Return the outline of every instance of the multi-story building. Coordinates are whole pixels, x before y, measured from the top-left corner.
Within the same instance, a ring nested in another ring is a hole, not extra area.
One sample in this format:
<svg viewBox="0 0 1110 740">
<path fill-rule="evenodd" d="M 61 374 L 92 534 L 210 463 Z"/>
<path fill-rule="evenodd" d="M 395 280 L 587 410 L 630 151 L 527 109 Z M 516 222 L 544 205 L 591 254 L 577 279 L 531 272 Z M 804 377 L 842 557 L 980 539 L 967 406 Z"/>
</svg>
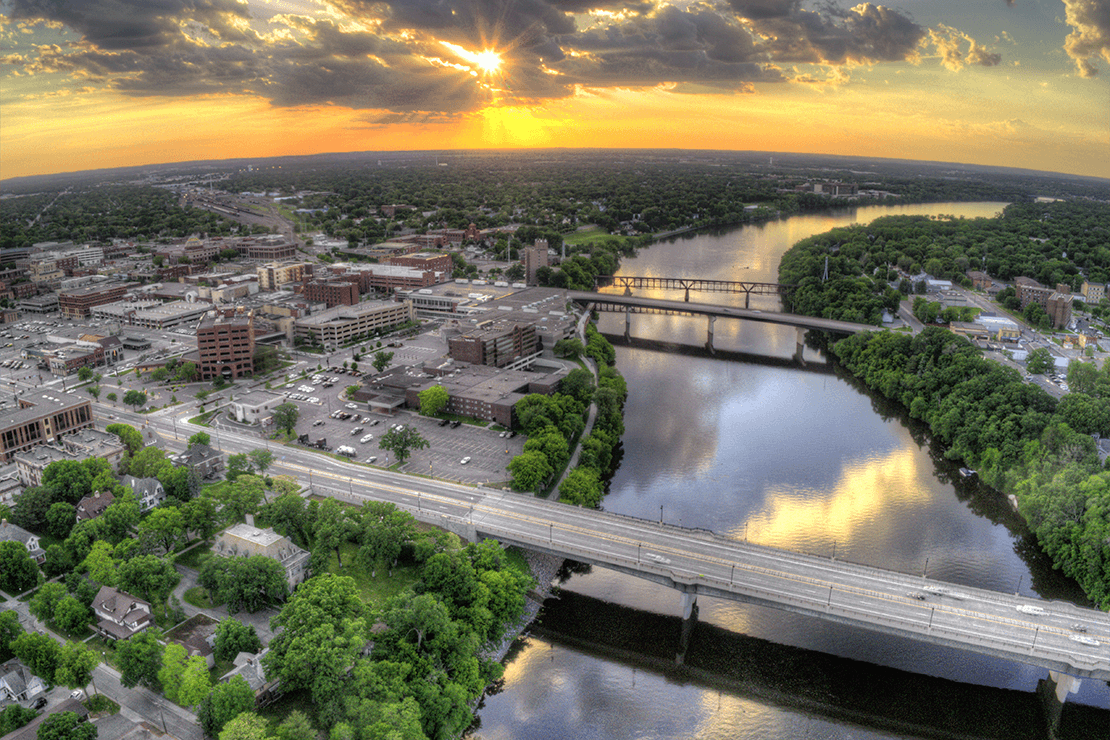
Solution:
<svg viewBox="0 0 1110 740">
<path fill-rule="evenodd" d="M 250 237 L 239 240 L 235 247 L 243 259 L 267 261 L 289 260 L 296 258 L 296 249 L 295 245 L 287 241 L 282 237 Z"/>
<path fill-rule="evenodd" d="M 428 271 L 449 274 L 453 273 L 454 265 L 451 254 L 437 254 L 423 252 L 389 257 L 386 262 L 388 264 L 414 268 L 423 271 Z"/>
<path fill-rule="evenodd" d="M 7 462 L 18 452 L 29 449 L 37 445 L 55 441 L 59 436 L 77 431 L 93 424 L 91 399 L 52 389 L 38 392 L 29 391 L 18 399 L 19 408 L 0 414 L 0 461 Z"/>
<path fill-rule="evenodd" d="M 69 318 L 80 319 L 90 317 L 92 307 L 114 302 L 122 299 L 127 289 L 125 284 L 115 284 L 110 286 L 95 286 L 69 291 L 60 291 L 58 295 L 59 307 L 64 316 Z"/>
<path fill-rule="evenodd" d="M 39 444 L 29 449 L 19 451 L 13 455 L 14 462 L 16 462 L 19 479 L 24 487 L 40 486 L 45 469 L 54 462 L 62 460 L 78 460 L 77 455 L 56 445 L 50 444 Z"/>
<path fill-rule="evenodd" d="M 40 537 L 4 519 L 0 523 L 0 542 L 15 541 L 23 544 L 33 559 L 40 564 L 45 561 L 45 551 L 40 547 Z"/>
<path fill-rule="evenodd" d="M 1084 281 L 1081 292 L 1086 303 L 1096 305 L 1106 296 L 1106 283 L 1092 283 L 1088 281 Z"/>
<path fill-rule="evenodd" d="M 61 440 L 63 447 L 81 459 L 95 457 L 107 460 L 112 467 L 113 471 L 118 471 L 126 449 L 117 435 L 91 427 L 87 427 L 72 434 L 65 435 Z"/>
<path fill-rule="evenodd" d="M 426 288 L 446 280 L 451 272 L 438 273 L 434 271 L 424 270 L 418 268 L 389 264 L 372 265 L 361 266 L 356 270 L 360 276 L 360 291 L 365 294 L 375 290 L 386 292 L 402 289 L 413 289 Z"/>
<path fill-rule="evenodd" d="M 176 301 L 137 310 L 130 317 L 130 323 L 135 326 L 147 328 L 162 329 L 188 323 L 194 323 L 212 308 L 211 304 L 200 302 Z"/>
<path fill-rule="evenodd" d="M 260 290 L 267 291 L 277 290 L 280 286 L 290 283 L 299 282 L 305 279 L 306 273 L 311 273 L 311 267 L 305 262 L 276 262 L 257 267 L 257 272 Z"/>
<path fill-rule="evenodd" d="M 534 285 L 538 282 L 536 276 L 539 268 L 549 266 L 548 242 L 544 239 L 537 239 L 533 245 L 525 248 L 523 255 L 523 264 L 528 284 Z"/>
<path fill-rule="evenodd" d="M 988 290 L 992 285 L 992 279 L 988 274 L 981 271 L 971 270 L 966 272 L 966 276 L 972 281 L 973 288 L 979 290 Z"/>
<path fill-rule="evenodd" d="M 219 474 L 224 468 L 223 456 L 221 452 L 207 445 L 199 444 L 192 444 L 185 451 L 172 455 L 169 459 L 176 466 L 186 467 L 200 478 L 210 478 Z"/>
<path fill-rule="evenodd" d="M 1031 303 L 1038 303 L 1049 316 L 1055 328 L 1060 329 L 1065 328 L 1071 320 L 1072 310 L 1072 296 L 1068 286 L 1059 283 L 1055 289 L 1045 287 L 1035 280 L 1025 277 L 1015 277 L 1014 282 L 1015 292 L 1023 311 Z"/>
<path fill-rule="evenodd" d="M 247 522 L 234 525 L 219 534 L 213 548 L 214 554 L 226 557 L 239 557 L 262 556 L 277 560 L 285 570 L 287 581 L 290 588 L 304 581 L 308 573 L 309 552 L 298 547 L 288 538 L 278 534 L 271 528 L 259 528 L 255 526 L 251 515 L 247 515 Z"/>
<path fill-rule="evenodd" d="M 402 302 L 380 301 L 363 302 L 352 306 L 340 306 L 299 318 L 295 321 L 295 334 L 298 339 L 323 346 L 327 349 L 336 349 L 364 335 L 368 336 L 411 321 L 415 321 L 415 312 L 411 300 Z"/>
<path fill-rule="evenodd" d="M 324 302 L 330 308 L 337 306 L 348 306 L 357 304 L 359 300 L 359 288 L 357 283 L 346 280 L 314 280 L 304 285 L 304 296 L 306 300 L 316 302 Z"/>
<path fill-rule="evenodd" d="M 452 359 L 477 365 L 488 365 L 496 367 L 526 363 L 538 356 L 541 351 L 534 324 L 511 321 L 490 321 L 458 336 L 448 338 L 449 353 Z"/>
<path fill-rule="evenodd" d="M 125 640 L 154 624 L 150 603 L 124 592 L 108 586 L 102 586 L 93 601 L 92 606 L 94 613 L 98 620 L 95 629 L 103 638 L 115 640 Z"/>
<path fill-rule="evenodd" d="M 163 484 L 156 478 L 138 478 L 129 475 L 125 475 L 120 479 L 123 486 L 131 488 L 142 512 L 148 511 L 164 501 L 166 496 Z"/>
<path fill-rule="evenodd" d="M 251 314 L 237 314 L 229 317 L 210 316 L 203 319 L 197 329 L 197 343 L 199 354 L 199 368 L 202 380 L 211 380 L 218 376 L 229 378 L 237 378 L 253 373 L 254 344 L 253 318 Z"/>
<path fill-rule="evenodd" d="M 107 491 L 103 492 L 98 491 L 93 494 L 82 498 L 78 503 L 76 507 L 76 518 L 77 522 L 81 522 L 99 517 L 114 502 L 115 498 L 112 493 Z"/>
</svg>

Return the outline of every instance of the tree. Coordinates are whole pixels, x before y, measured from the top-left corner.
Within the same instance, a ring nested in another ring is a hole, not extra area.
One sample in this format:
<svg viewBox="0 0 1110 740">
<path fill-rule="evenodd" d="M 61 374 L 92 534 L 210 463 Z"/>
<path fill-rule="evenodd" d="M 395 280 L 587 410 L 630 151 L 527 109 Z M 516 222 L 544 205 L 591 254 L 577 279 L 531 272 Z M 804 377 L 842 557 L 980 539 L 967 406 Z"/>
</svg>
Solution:
<svg viewBox="0 0 1110 740">
<path fill-rule="evenodd" d="M 1029 352 L 1026 363 L 1026 369 L 1031 374 L 1042 374 L 1051 370 L 1054 368 L 1054 361 L 1051 352 L 1046 348 L 1038 348 Z"/>
<path fill-rule="evenodd" d="M 54 610 L 53 621 L 63 631 L 72 633 L 81 630 L 89 624 L 91 617 L 91 612 L 87 607 L 72 596 L 68 595 L 60 600 Z"/>
<path fill-rule="evenodd" d="M 211 437 L 208 433 L 202 432 L 198 432 L 188 437 L 188 446 L 191 447 L 197 445 L 209 446 L 211 443 Z"/>
<path fill-rule="evenodd" d="M 382 435 L 379 441 L 380 449 L 387 450 L 394 453 L 399 463 L 404 463 L 413 449 L 426 449 L 430 445 L 415 428 L 408 426 L 400 430 L 392 429 Z"/>
<path fill-rule="evenodd" d="M 162 657 L 162 665 L 158 673 L 158 679 L 167 698 L 176 703 L 181 703 L 177 699 L 188 660 L 188 655 L 186 649 L 178 643 L 170 642 L 165 645 Z"/>
<path fill-rule="evenodd" d="M 12 732 L 24 726 L 36 717 L 38 713 L 34 709 L 25 708 L 18 704 L 10 704 L 0 712 L 0 737 L 3 737 Z"/>
<path fill-rule="evenodd" d="M 197 581 L 217 600 L 226 602 L 229 613 L 233 614 L 243 610 L 253 613 L 268 604 L 283 601 L 289 592 L 284 568 L 279 562 L 266 556 L 257 555 L 246 557 L 211 557 L 201 567 Z"/>
<path fill-rule="evenodd" d="M 224 511 L 232 521 L 240 521 L 245 519 L 246 514 L 256 513 L 265 493 L 265 483 L 259 476 L 248 473 L 242 473 L 235 478 L 230 486 L 226 488 L 223 499 Z M 247 459 L 245 454 L 243 459 Z"/>
<path fill-rule="evenodd" d="M 54 678 L 54 683 L 66 686 L 72 689 L 84 688 L 92 682 L 94 669 L 100 662 L 99 655 L 82 643 L 68 642 L 62 646 L 57 667 Z"/>
<path fill-rule="evenodd" d="M 78 369 L 78 378 L 80 382 L 84 383 L 92 380 L 94 374 L 92 368 L 87 366 L 83 366 Z"/>
<path fill-rule="evenodd" d="M 105 458 L 91 457 L 82 460 L 58 460 L 49 464 L 43 472 L 42 485 L 54 489 L 58 500 L 63 500 L 75 505 L 81 498 L 91 495 L 94 491 L 103 488 L 110 488 L 116 483 L 111 465 Z"/>
<path fill-rule="evenodd" d="M 48 533 L 62 541 L 66 538 L 76 521 L 76 511 L 73 505 L 63 502 L 57 502 L 52 504 L 46 515 Z"/>
<path fill-rule="evenodd" d="M 556 356 L 566 358 L 576 358 L 585 352 L 585 348 L 581 341 L 573 338 L 563 339 L 556 342 L 553 348 L 553 352 Z"/>
<path fill-rule="evenodd" d="M 584 407 L 588 407 L 592 399 L 594 387 L 594 378 L 590 372 L 581 368 L 575 368 L 562 379 L 559 387 L 560 393 L 571 396 Z"/>
<path fill-rule="evenodd" d="M 86 390 L 89 394 L 93 396 L 94 400 L 98 401 L 101 393 L 102 389 L 100 385 L 95 384 L 93 385 L 86 386 Z"/>
<path fill-rule="evenodd" d="M 149 513 L 138 525 L 140 535 L 162 548 L 168 553 L 172 552 L 177 542 L 185 535 L 185 519 L 182 513 L 178 508 L 170 506 L 160 506 Z"/>
<path fill-rule="evenodd" d="M 118 581 L 118 570 L 120 562 L 114 555 L 114 547 L 106 541 L 100 540 L 94 542 L 88 554 L 80 566 L 86 570 L 92 579 L 103 585 L 110 586 L 115 586 Z"/>
<path fill-rule="evenodd" d="M 182 382 L 189 383 L 193 382 L 198 378 L 199 374 L 196 364 L 190 361 L 190 362 L 183 362 L 176 372 L 175 378 Z"/>
<path fill-rule="evenodd" d="M 24 631 L 18 617 L 18 613 L 14 610 L 4 610 L 0 612 L 0 662 L 5 662 L 11 658 L 13 654 L 11 649 L 11 645 Z"/>
<path fill-rule="evenodd" d="M 573 469 L 559 485 L 560 500 L 574 505 L 594 507 L 599 504 L 604 492 L 603 487 L 599 480 L 597 470 L 580 466 Z"/>
<path fill-rule="evenodd" d="M 214 651 L 215 658 L 219 661 L 230 661 L 241 652 L 256 653 L 261 650 L 262 645 L 253 625 L 245 625 L 237 619 L 229 618 L 221 622 L 216 629 Z"/>
<path fill-rule="evenodd" d="M 112 423 L 105 428 L 107 432 L 114 434 L 120 438 L 126 449 L 129 454 L 133 455 L 144 447 L 141 433 L 136 429 L 128 424 L 118 423 Z"/>
<path fill-rule="evenodd" d="M 147 396 L 145 392 L 134 390 L 128 390 L 124 395 L 123 400 L 124 404 L 130 406 L 134 406 L 137 410 L 147 403 Z"/>
<path fill-rule="evenodd" d="M 267 721 L 252 712 L 243 712 L 229 721 L 219 735 L 219 740 L 270 740 L 267 731 Z"/>
<path fill-rule="evenodd" d="M 267 468 L 271 466 L 274 460 L 274 455 L 270 450 L 262 448 L 260 449 L 252 449 L 247 453 L 255 470 L 257 471 L 259 475 L 264 475 Z"/>
<path fill-rule="evenodd" d="M 19 526 L 32 531 L 42 531 L 47 522 L 46 516 L 51 506 L 55 503 L 57 499 L 53 488 L 44 486 L 34 486 L 26 489 L 16 501 L 12 513 L 12 521 Z"/>
<path fill-rule="evenodd" d="M 59 582 L 45 583 L 29 601 L 28 608 L 31 614 L 42 621 L 48 621 L 52 619 L 57 605 L 67 594 L 66 586 Z"/>
<path fill-rule="evenodd" d="M 394 352 L 389 352 L 382 350 L 378 350 L 373 356 L 372 365 L 377 372 L 380 373 L 387 367 L 388 367 L 394 356 Z"/>
<path fill-rule="evenodd" d="M 210 676 L 205 659 L 200 656 L 193 656 L 188 659 L 182 672 L 180 685 L 177 690 L 177 702 L 182 705 L 188 707 L 194 706 L 203 700 L 212 691 Z"/>
<path fill-rule="evenodd" d="M 197 715 L 202 729 L 207 736 L 216 737 L 229 722 L 244 712 L 249 712 L 254 708 L 255 700 L 253 691 L 242 676 L 234 676 L 230 681 L 217 684 L 201 702 L 197 710 Z"/>
<path fill-rule="evenodd" d="M 121 683 L 130 689 L 140 684 L 155 691 L 161 691 L 161 685 L 159 681 L 159 672 L 163 665 L 163 647 L 153 632 L 149 629 L 116 644 L 115 662 L 121 673 Z"/>
<path fill-rule="evenodd" d="M 272 416 L 275 425 L 279 430 L 284 430 L 288 433 L 292 434 L 299 418 L 299 408 L 294 404 L 286 402 L 281 404 L 274 408 Z"/>
<path fill-rule="evenodd" d="M 200 539 L 205 540 L 212 536 L 219 529 L 218 514 L 215 503 L 210 497 L 197 497 L 185 503 L 181 508 L 184 517 L 187 530 L 193 531 Z"/>
<path fill-rule="evenodd" d="M 60 654 L 60 647 L 54 639 L 45 633 L 26 633 L 18 637 L 11 645 L 12 652 L 36 675 L 48 682 L 53 681 Z"/>
<path fill-rule="evenodd" d="M 110 393 L 106 394 L 106 398 L 114 403 L 117 399 L 118 398 L 117 394 L 113 392 L 108 392 Z"/>
<path fill-rule="evenodd" d="M 450 400 L 450 395 L 446 388 L 441 385 L 436 385 L 428 388 L 418 394 L 420 405 L 420 414 L 426 416 L 437 416 L 442 410 L 446 408 Z"/>
<path fill-rule="evenodd" d="M 22 543 L 15 541 L 0 542 L 0 588 L 9 594 L 17 595 L 36 585 L 38 578 L 38 567 Z"/>
<path fill-rule="evenodd" d="M 180 581 L 181 576 L 168 560 L 152 555 L 139 555 L 122 563 L 118 569 L 119 587 L 123 590 L 155 603 L 163 603 Z"/>
<path fill-rule="evenodd" d="M 153 445 L 144 448 L 132 456 L 128 463 L 128 472 L 136 478 L 145 478 L 158 477 L 164 469 L 173 465 L 166 458 L 166 453 L 161 449 Z"/>
<path fill-rule="evenodd" d="M 554 471 L 547 458 L 541 451 L 527 451 L 513 458 L 507 467 L 512 476 L 512 485 L 515 490 L 537 492 L 543 482 L 551 476 Z"/>
<path fill-rule="evenodd" d="M 307 716 L 299 710 L 294 710 L 277 726 L 277 740 L 316 740 L 318 734 L 309 721 Z"/>
<path fill-rule="evenodd" d="M 37 730 L 36 740 L 95 740 L 98 735 L 97 725 L 87 722 L 81 722 L 77 714 L 71 711 L 52 713 L 40 724 Z"/>
</svg>

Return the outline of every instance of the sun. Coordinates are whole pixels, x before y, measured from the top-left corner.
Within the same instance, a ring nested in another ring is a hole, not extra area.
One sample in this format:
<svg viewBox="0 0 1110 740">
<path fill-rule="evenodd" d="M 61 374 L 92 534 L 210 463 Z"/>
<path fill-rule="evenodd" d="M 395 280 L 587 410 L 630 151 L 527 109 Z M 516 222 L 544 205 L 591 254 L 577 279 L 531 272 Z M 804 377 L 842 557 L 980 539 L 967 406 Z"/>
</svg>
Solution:
<svg viewBox="0 0 1110 740">
<path fill-rule="evenodd" d="M 500 55 L 492 50 L 487 49 L 473 54 L 471 61 L 478 66 L 483 73 L 488 75 L 498 71 L 502 63 L 502 59 Z"/>
</svg>

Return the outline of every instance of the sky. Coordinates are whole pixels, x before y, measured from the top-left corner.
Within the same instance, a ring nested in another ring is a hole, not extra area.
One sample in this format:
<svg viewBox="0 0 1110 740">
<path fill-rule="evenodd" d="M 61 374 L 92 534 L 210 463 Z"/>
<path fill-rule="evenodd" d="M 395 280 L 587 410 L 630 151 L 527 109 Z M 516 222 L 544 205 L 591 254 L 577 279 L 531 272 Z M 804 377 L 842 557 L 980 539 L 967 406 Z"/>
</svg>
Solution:
<svg viewBox="0 0 1110 740">
<path fill-rule="evenodd" d="M 890 5 L 834 0 L 340 0 L 0 0 L 0 178 L 179 161 L 359 151 L 556 147 L 622 147 L 781 151 L 960 162 L 1110 177 L 1110 0 L 894 0 Z"/>
</svg>

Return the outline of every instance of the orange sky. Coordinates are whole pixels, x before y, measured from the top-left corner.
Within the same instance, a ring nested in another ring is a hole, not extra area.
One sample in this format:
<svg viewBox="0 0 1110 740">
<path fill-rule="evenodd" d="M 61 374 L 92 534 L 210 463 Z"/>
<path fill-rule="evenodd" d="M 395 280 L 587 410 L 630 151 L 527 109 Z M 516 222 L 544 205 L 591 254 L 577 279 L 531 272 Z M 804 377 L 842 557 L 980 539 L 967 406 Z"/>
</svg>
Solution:
<svg viewBox="0 0 1110 740">
<path fill-rule="evenodd" d="M 980 163 L 1110 177 L 1110 27 L 1110 0 L 981 0 L 973 10 L 957 0 L 910 0 L 897 5 L 816 5 L 798 0 L 731 0 L 727 3 L 559 0 L 411 0 L 377 3 L 368 0 L 208 1 L 200 13 L 192 0 L 87 0 L 46 5 L 32 0 L 0 0 L 3 84 L 0 88 L 0 178 L 161 162 L 352 151 L 528 147 L 663 147 L 811 152 Z"/>
</svg>

